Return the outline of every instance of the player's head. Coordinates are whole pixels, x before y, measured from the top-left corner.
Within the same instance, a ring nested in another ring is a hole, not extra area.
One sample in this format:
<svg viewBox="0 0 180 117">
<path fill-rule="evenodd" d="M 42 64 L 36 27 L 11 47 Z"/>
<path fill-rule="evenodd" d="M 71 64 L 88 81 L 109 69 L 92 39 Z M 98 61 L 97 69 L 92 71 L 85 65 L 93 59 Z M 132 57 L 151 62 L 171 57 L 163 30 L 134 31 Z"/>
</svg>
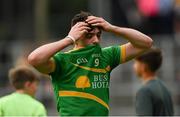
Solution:
<svg viewBox="0 0 180 117">
<path fill-rule="evenodd" d="M 149 72 L 151 73 L 155 73 L 160 67 L 162 63 L 162 53 L 160 49 L 156 48 L 152 48 L 146 52 L 145 53 L 141 55 L 136 58 L 135 59 L 134 66 L 134 70 L 139 77 L 142 77 L 142 74 L 145 73 Z"/>
<path fill-rule="evenodd" d="M 101 28 L 99 27 L 94 27 L 89 24 L 88 24 L 90 28 L 90 29 L 86 35 L 85 33 L 84 39 L 78 41 L 76 44 L 85 45 L 85 46 L 87 45 L 99 43 L 101 34 Z M 79 22 L 83 22 L 87 23 L 86 20 L 86 18 L 87 20 L 89 16 L 93 16 L 91 13 L 82 11 L 80 13 L 75 15 L 72 20 L 71 23 L 71 27 L 75 25 L 75 24 Z"/>
<path fill-rule="evenodd" d="M 38 75 L 37 74 L 32 68 L 25 66 L 18 66 L 9 70 L 9 76 L 10 82 L 14 87 L 17 90 L 22 90 L 26 93 L 32 96 L 34 96 L 37 90 L 38 85 L 39 81 Z"/>
<path fill-rule="evenodd" d="M 71 27 L 75 25 L 76 23 L 81 22 L 85 22 L 88 17 L 88 16 L 92 16 L 92 14 L 88 12 L 81 11 L 81 12 L 75 15 L 71 21 Z"/>
</svg>

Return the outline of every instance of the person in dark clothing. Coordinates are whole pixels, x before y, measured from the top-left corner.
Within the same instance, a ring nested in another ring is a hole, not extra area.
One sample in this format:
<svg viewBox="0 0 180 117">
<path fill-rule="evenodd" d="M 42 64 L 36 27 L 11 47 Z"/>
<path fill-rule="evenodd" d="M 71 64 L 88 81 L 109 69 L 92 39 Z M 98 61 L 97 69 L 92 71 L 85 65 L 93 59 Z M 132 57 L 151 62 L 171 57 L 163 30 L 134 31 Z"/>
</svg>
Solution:
<svg viewBox="0 0 180 117">
<path fill-rule="evenodd" d="M 173 108 L 173 104 L 172 100 L 171 95 L 164 83 L 157 77 L 157 71 L 160 67 L 162 62 L 162 55 L 161 50 L 156 48 L 153 48 L 148 51 L 135 59 L 134 66 L 134 70 L 138 77 L 143 81 L 143 85 L 138 91 L 136 95 L 136 103 L 135 101 L 136 107 L 136 115 L 149 116 L 172 116 L 174 113 Z"/>
</svg>

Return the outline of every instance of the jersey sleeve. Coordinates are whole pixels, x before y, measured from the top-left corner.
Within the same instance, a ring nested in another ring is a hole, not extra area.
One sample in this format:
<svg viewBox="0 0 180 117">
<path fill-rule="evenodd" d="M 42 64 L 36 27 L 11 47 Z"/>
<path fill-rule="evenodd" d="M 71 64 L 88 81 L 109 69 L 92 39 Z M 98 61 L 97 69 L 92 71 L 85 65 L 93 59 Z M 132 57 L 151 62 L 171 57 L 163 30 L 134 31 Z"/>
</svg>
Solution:
<svg viewBox="0 0 180 117">
<path fill-rule="evenodd" d="M 59 52 L 57 53 L 52 57 L 55 62 L 55 68 L 54 72 L 50 73 L 51 78 L 56 78 L 57 75 L 61 73 L 62 69 L 63 65 L 62 67 L 63 63 L 64 57 L 63 59 L 62 54 L 63 53 Z"/>
<path fill-rule="evenodd" d="M 104 53 L 105 56 L 109 59 L 112 69 L 114 68 L 125 61 L 125 46 L 109 46 L 111 47 L 107 47 L 103 49 Z"/>
<path fill-rule="evenodd" d="M 152 116 L 153 114 L 153 108 L 152 110 L 153 106 L 153 103 L 151 99 L 152 98 L 150 92 L 146 89 L 141 89 L 137 92 L 136 97 L 136 115 L 139 116 Z"/>
</svg>

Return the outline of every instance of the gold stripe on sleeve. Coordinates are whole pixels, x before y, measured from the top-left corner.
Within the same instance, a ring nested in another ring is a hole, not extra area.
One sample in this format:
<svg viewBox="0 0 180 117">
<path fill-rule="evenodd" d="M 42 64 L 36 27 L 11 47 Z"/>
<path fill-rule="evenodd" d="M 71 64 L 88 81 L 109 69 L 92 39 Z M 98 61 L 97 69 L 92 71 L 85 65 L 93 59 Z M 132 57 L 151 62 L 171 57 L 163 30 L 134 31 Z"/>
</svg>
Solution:
<svg viewBox="0 0 180 117">
<path fill-rule="evenodd" d="M 121 56 L 120 61 L 120 63 L 122 63 L 126 61 L 126 47 L 127 46 L 124 45 L 120 46 L 121 51 L 121 55 L 119 56 Z"/>
<path fill-rule="evenodd" d="M 54 72 L 56 68 L 56 66 L 54 58 L 52 58 L 51 57 L 50 62 L 52 68 L 51 72 Z"/>
</svg>

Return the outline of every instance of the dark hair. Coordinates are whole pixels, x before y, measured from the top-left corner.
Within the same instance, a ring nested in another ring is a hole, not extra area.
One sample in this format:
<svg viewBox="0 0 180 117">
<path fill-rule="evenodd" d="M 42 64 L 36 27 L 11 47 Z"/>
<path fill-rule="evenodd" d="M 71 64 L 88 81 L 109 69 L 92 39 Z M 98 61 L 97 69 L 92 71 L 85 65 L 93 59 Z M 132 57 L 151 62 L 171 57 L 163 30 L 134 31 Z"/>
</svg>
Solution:
<svg viewBox="0 0 180 117">
<path fill-rule="evenodd" d="M 144 63 L 147 64 L 150 71 L 155 72 L 159 69 L 162 63 L 162 53 L 160 49 L 156 48 L 152 48 L 143 54 L 137 57 L 136 56 L 136 60 Z"/>
<path fill-rule="evenodd" d="M 71 28 L 73 26 L 78 22 L 83 22 L 89 17 L 87 16 L 92 16 L 92 14 L 88 12 L 81 11 L 80 13 L 75 15 L 72 20 L 71 23 Z"/>
<path fill-rule="evenodd" d="M 9 76 L 10 82 L 15 88 L 16 89 L 22 89 L 24 88 L 24 84 L 29 81 L 30 82 L 39 81 L 39 79 L 38 75 L 33 68 L 32 68 L 25 66 L 20 66 L 13 68 L 9 70 Z"/>
</svg>

